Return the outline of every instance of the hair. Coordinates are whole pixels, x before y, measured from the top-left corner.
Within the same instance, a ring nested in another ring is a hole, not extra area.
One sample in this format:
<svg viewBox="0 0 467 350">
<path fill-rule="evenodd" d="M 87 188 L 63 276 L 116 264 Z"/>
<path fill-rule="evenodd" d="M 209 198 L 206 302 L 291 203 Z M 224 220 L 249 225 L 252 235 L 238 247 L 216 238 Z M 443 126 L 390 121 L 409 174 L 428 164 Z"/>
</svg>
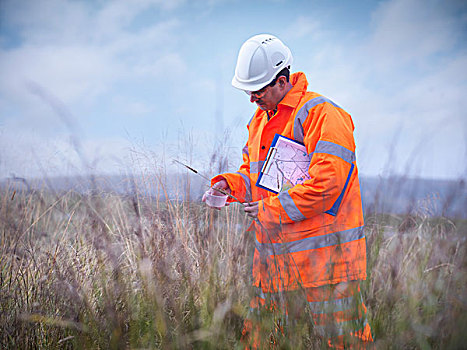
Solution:
<svg viewBox="0 0 467 350">
<path fill-rule="evenodd" d="M 286 77 L 286 81 L 289 82 L 290 72 L 290 66 L 288 66 L 284 68 L 277 74 L 275 79 L 277 80 L 280 76 L 284 76 Z"/>
<path fill-rule="evenodd" d="M 288 66 L 279 71 L 279 72 L 270 84 L 267 85 L 272 86 L 273 86 L 276 84 L 277 80 L 280 76 L 282 76 L 286 77 L 286 81 L 289 82 L 290 72 L 290 66 Z"/>
</svg>

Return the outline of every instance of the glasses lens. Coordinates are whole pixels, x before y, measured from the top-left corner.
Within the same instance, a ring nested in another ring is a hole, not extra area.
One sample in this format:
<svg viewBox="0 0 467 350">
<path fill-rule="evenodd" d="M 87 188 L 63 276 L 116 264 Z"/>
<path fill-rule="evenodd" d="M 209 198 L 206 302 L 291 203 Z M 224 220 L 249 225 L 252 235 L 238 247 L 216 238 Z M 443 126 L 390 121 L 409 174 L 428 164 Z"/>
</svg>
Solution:
<svg viewBox="0 0 467 350">
<path fill-rule="evenodd" d="M 264 90 L 262 89 L 258 91 L 253 92 L 251 91 L 245 91 L 245 93 L 249 96 L 254 96 L 255 98 L 259 98 L 263 97 L 266 91 L 266 88 L 264 88 Z"/>
<path fill-rule="evenodd" d="M 263 97 L 267 90 L 267 88 L 271 86 L 271 87 L 274 86 L 277 80 L 277 77 L 267 85 L 261 89 L 255 92 L 249 91 L 244 90 L 245 92 L 248 96 L 252 96 L 253 95 L 254 97 L 259 99 L 259 98 Z"/>
</svg>

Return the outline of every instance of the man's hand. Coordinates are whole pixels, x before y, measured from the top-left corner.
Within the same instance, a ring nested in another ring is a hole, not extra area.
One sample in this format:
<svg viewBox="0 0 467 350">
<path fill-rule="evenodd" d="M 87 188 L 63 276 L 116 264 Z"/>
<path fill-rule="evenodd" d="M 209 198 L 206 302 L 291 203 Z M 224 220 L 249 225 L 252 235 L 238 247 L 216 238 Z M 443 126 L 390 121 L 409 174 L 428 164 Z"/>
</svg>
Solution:
<svg viewBox="0 0 467 350">
<path fill-rule="evenodd" d="M 247 215 L 254 219 L 256 219 L 258 215 L 259 203 L 260 202 L 252 202 L 250 203 L 244 203 L 244 210 Z"/>
<path fill-rule="evenodd" d="M 225 191 L 225 192 L 230 194 L 231 190 L 226 180 L 222 179 L 222 180 L 214 184 L 209 190 L 204 193 L 202 198 L 202 202 L 206 202 L 206 196 L 208 193 L 212 195 L 221 196 L 225 195 L 223 193 L 217 190 L 218 189 Z M 215 209 L 220 210 L 220 208 L 212 207 L 211 208 Z M 226 202 L 226 206 L 230 205 Z"/>
<path fill-rule="evenodd" d="M 216 183 L 212 186 L 212 192 L 210 192 L 214 195 L 219 195 L 217 196 L 225 195 L 221 192 L 216 190 L 219 189 L 223 190 L 226 192 L 230 194 L 231 192 L 231 190 L 226 180 L 222 179 L 222 180 Z"/>
</svg>

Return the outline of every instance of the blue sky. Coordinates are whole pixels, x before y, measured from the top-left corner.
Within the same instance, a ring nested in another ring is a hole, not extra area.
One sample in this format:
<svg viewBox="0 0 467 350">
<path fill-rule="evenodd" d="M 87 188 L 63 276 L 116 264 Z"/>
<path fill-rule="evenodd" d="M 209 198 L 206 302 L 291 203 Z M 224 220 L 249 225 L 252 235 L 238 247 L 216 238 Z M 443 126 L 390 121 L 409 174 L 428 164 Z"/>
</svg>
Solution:
<svg viewBox="0 0 467 350">
<path fill-rule="evenodd" d="M 211 153 L 222 143 L 219 153 L 228 156 L 231 169 L 239 165 L 243 146 L 247 135 L 245 126 L 255 109 L 246 95 L 230 86 L 239 47 L 248 37 L 260 33 L 271 33 L 280 37 L 290 48 L 294 56 L 292 71 L 305 71 L 310 89 L 329 97 L 351 113 L 356 127 L 357 161 L 362 175 L 388 175 L 394 173 L 435 178 L 467 177 L 467 6 L 463 1 L 405 0 L 371 1 L 332 1 L 138 0 L 130 1 L 38 0 L 34 1 L 0 0 L 0 177 L 16 176 L 66 175 L 84 172 L 121 173 L 128 169 L 153 170 L 174 156 L 207 172 L 211 165 Z"/>
</svg>

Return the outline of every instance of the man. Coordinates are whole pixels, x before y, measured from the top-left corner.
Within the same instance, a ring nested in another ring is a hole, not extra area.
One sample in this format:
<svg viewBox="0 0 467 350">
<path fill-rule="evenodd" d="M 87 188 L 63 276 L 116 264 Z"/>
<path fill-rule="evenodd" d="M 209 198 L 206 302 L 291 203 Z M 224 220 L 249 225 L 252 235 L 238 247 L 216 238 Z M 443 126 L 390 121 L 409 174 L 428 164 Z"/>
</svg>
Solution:
<svg viewBox="0 0 467 350">
<path fill-rule="evenodd" d="M 353 135 L 354 126 L 350 115 L 332 101 L 316 93 L 307 91 L 307 81 L 304 73 L 299 72 L 291 75 L 289 71 L 292 60 L 291 51 L 274 35 L 262 34 L 248 39 L 240 49 L 232 84 L 236 89 L 244 90 L 258 107 L 248 125 L 249 135 L 247 143 L 243 149 L 243 162 L 238 172 L 221 174 L 212 179 L 213 193 L 220 193 L 215 189 L 221 189 L 230 193 L 244 203 L 244 212 L 254 219 L 254 229 L 256 241 L 253 264 L 253 279 L 259 295 L 251 304 L 253 310 L 278 299 L 277 295 L 302 291 L 306 298 L 316 332 L 327 338 L 332 346 L 342 347 L 345 342 L 372 341 L 370 328 L 366 320 L 366 309 L 361 298 L 358 281 L 366 278 L 366 252 L 361 199 L 355 155 L 355 145 Z M 275 134 L 279 134 L 304 144 L 310 157 L 309 179 L 285 191 L 276 194 L 255 185 Z M 254 325 L 246 321 L 245 333 L 254 333 Z M 288 319 L 292 316 L 289 311 L 285 311 Z"/>
</svg>

